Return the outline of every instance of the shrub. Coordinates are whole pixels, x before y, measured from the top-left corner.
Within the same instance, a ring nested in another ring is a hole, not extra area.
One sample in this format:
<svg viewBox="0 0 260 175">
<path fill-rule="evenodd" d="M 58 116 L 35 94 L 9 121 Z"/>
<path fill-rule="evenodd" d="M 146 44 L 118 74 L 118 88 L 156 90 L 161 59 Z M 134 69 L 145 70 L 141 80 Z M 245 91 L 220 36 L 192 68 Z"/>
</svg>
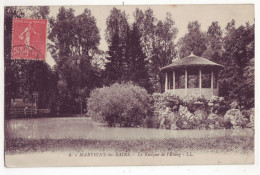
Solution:
<svg viewBox="0 0 260 175">
<path fill-rule="evenodd" d="M 224 117 L 213 113 L 212 113 L 208 116 L 207 120 L 208 126 L 208 128 L 213 129 L 222 129 L 224 126 Z"/>
<path fill-rule="evenodd" d="M 194 113 L 195 111 L 199 109 L 204 110 L 208 109 L 207 108 L 207 100 L 203 97 L 198 97 L 187 95 L 189 96 L 185 96 L 182 100 L 182 101 L 185 107 L 186 106 L 190 112 Z"/>
<path fill-rule="evenodd" d="M 144 122 L 144 126 L 148 128 L 159 128 L 160 126 L 160 122 L 158 118 L 156 116 L 152 115 L 148 115 L 145 120 Z"/>
<path fill-rule="evenodd" d="M 226 128 L 235 128 L 233 129 L 240 128 L 244 128 L 249 121 L 248 120 L 243 114 L 242 116 L 242 112 L 238 109 L 231 109 L 227 111 L 224 117 L 225 127 Z"/>
<path fill-rule="evenodd" d="M 93 90 L 90 95 L 87 105 L 88 111 L 87 115 L 91 117 L 96 121 L 107 122 L 109 126 L 139 126 L 143 125 L 150 109 L 150 100 L 149 96 L 147 92 L 144 88 L 139 87 L 129 83 L 125 84 L 121 84 L 115 83 L 109 87 L 105 87 Z"/>
<path fill-rule="evenodd" d="M 161 115 L 162 115 L 160 119 L 161 119 L 160 122 L 160 128 L 170 129 L 172 128 L 172 124 L 176 123 L 177 117 L 176 119 L 176 114 L 172 111 L 171 110 L 168 106 L 165 110 L 161 111 Z"/>
<path fill-rule="evenodd" d="M 189 96 L 185 96 L 182 100 L 182 104 L 179 109 L 178 113 L 180 117 L 177 122 L 177 126 L 182 129 L 199 129 L 203 123 L 203 121 L 207 118 L 208 114 L 208 110 L 207 101 L 204 97 L 198 97 L 187 95 Z"/>
<path fill-rule="evenodd" d="M 182 103 L 180 98 L 177 96 L 171 93 L 166 92 L 161 94 L 159 93 L 154 93 L 152 96 L 153 101 L 154 103 L 154 107 L 155 111 L 162 110 L 166 109 L 166 107 L 170 107 L 173 111 L 178 111 L 179 109 L 179 105 Z"/>
<path fill-rule="evenodd" d="M 229 108 L 230 110 L 230 106 L 226 101 L 225 103 L 224 97 L 212 96 L 210 100 L 208 101 L 208 105 L 210 109 L 211 113 L 217 114 L 224 115 Z"/>
<path fill-rule="evenodd" d="M 194 113 L 196 119 L 202 121 L 203 121 L 207 119 L 209 114 L 208 114 L 207 110 L 197 109 Z"/>
<path fill-rule="evenodd" d="M 253 125 L 255 121 L 255 109 L 253 108 L 251 108 L 249 114 L 250 112 L 250 117 L 249 118 L 251 123 L 252 121 Z"/>
<path fill-rule="evenodd" d="M 248 110 L 244 110 L 242 111 L 242 115 L 244 115 L 248 120 L 249 121 L 247 125 L 245 126 L 248 128 L 254 128 L 254 119 L 255 117 L 254 112 L 254 108 L 252 108 Z"/>
<path fill-rule="evenodd" d="M 155 93 L 152 95 L 153 105 L 154 106 L 153 111 L 153 118 L 156 119 L 156 127 L 170 129 L 177 128 L 173 126 L 175 125 L 177 119 L 176 114 L 179 109 L 181 102 L 180 98 L 174 94 L 165 92 L 166 93 L 159 94 L 161 93 Z"/>
<path fill-rule="evenodd" d="M 184 98 L 180 98 L 172 93 L 167 93 L 159 94 L 157 93 L 152 95 L 153 102 L 154 106 L 154 110 L 153 121 L 156 121 L 156 127 L 164 128 L 169 129 L 216 129 L 231 128 L 235 128 L 254 127 L 254 113 L 253 109 L 251 110 L 245 111 L 244 110 L 242 114 L 239 109 L 236 109 L 238 105 L 236 102 L 230 104 L 226 102 L 223 97 L 213 96 L 210 100 L 206 100 L 204 97 L 186 96 Z"/>
<path fill-rule="evenodd" d="M 199 129 L 201 124 L 205 120 L 207 116 L 207 112 L 204 111 L 200 109 L 197 110 L 193 113 L 191 113 L 188 109 L 188 107 L 184 106 L 181 105 L 178 113 L 180 117 L 177 120 L 177 126 L 181 129 Z"/>
</svg>

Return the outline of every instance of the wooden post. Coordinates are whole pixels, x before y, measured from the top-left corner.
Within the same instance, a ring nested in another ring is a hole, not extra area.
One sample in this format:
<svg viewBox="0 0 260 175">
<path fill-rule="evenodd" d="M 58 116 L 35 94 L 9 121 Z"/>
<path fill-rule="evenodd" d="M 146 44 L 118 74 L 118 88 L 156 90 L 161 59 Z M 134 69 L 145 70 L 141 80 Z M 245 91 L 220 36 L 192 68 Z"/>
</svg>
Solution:
<svg viewBox="0 0 260 175">
<path fill-rule="evenodd" d="M 199 70 L 199 82 L 200 94 L 200 98 L 202 95 L 202 76 L 201 67 Z"/>
<path fill-rule="evenodd" d="M 187 73 L 187 68 L 185 68 L 185 97 L 187 94 L 187 78 L 188 80 Z"/>
<path fill-rule="evenodd" d="M 175 91 L 175 71 L 173 69 L 173 91 Z"/>
<path fill-rule="evenodd" d="M 167 87 L 168 81 L 167 72 L 166 72 L 165 85 L 165 91 L 166 93 L 167 89 L 168 85 Z"/>
<path fill-rule="evenodd" d="M 211 73 L 211 84 L 212 96 L 214 95 L 214 91 L 213 82 L 213 70 Z"/>
</svg>

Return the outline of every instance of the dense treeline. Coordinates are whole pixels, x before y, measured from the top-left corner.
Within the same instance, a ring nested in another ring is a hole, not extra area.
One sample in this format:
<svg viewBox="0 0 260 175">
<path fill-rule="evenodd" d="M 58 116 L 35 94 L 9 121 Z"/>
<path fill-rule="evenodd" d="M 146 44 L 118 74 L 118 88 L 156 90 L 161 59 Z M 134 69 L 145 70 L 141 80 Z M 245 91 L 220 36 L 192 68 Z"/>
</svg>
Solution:
<svg viewBox="0 0 260 175">
<path fill-rule="evenodd" d="M 196 56 L 201 56 L 226 66 L 220 73 L 220 96 L 224 96 L 228 100 L 237 100 L 241 105 L 247 108 L 254 107 L 254 25 L 247 24 L 236 27 L 234 19 L 226 25 L 225 29 L 221 29 L 217 21 L 213 21 L 206 31 L 202 31 L 199 21 L 192 21 L 187 25 L 188 33 L 176 42 L 178 31 L 171 14 L 167 12 L 164 20 L 158 20 L 151 9 L 144 10 L 136 9 L 133 13 L 133 23 L 129 22 L 129 14 L 117 8 L 113 8 L 106 20 L 105 38 L 108 45 L 108 52 L 99 50 L 100 38 L 100 30 L 96 24 L 96 19 L 87 8 L 79 15 L 75 17 L 75 11 L 71 8 L 67 9 L 61 6 L 56 17 L 49 18 L 49 7 L 6 7 L 4 29 L 5 37 L 4 42 L 5 72 L 5 110 L 8 115 L 12 99 L 21 98 L 33 99 L 35 93 L 39 94 L 39 108 L 52 108 L 52 112 L 66 113 L 70 114 L 83 112 L 86 106 L 86 99 L 93 89 L 118 82 L 131 82 L 145 88 L 149 93 L 158 92 L 163 92 L 164 86 L 164 75 L 160 72 L 160 68 L 170 63 L 175 59 L 184 57 L 193 52 Z M 48 49 L 57 64 L 52 68 L 44 62 L 19 60 L 11 60 L 12 18 L 29 18 L 48 19 L 50 26 L 48 33 Z"/>
</svg>

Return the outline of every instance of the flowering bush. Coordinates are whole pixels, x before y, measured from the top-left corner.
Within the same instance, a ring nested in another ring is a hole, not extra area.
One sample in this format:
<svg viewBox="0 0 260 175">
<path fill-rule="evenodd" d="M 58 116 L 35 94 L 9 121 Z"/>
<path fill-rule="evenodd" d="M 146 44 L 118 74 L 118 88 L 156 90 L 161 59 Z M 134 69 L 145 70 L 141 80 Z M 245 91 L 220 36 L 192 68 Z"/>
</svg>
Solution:
<svg viewBox="0 0 260 175">
<path fill-rule="evenodd" d="M 250 127 L 252 124 L 250 126 L 246 126 L 249 121 L 250 115 L 253 121 L 253 112 L 248 112 L 248 119 L 241 113 L 239 109 L 229 109 L 232 108 L 237 108 L 237 104 L 232 102 L 232 105 L 226 104 L 223 97 L 213 96 L 209 101 L 202 97 L 186 96 L 184 98 L 180 98 L 172 93 L 164 93 L 162 94 L 153 94 L 152 98 L 154 102 L 154 118 L 157 118 L 157 121 L 160 128 L 173 129 L 214 129 L 231 128 Z"/>
<path fill-rule="evenodd" d="M 159 125 L 160 128 L 168 128 L 166 129 L 175 128 L 171 125 L 176 122 L 176 111 L 178 111 L 181 101 L 179 97 L 171 93 L 167 93 L 167 92 L 162 94 L 158 93 L 154 93 L 152 96 L 154 108 L 154 112 L 153 117 L 158 119 L 158 123 L 157 126 Z"/>
<path fill-rule="evenodd" d="M 161 116 L 160 121 L 160 128 L 170 129 L 172 128 L 172 124 L 175 123 L 176 123 L 176 118 L 174 112 L 173 113 L 169 107 L 166 108 L 166 109 L 160 112 L 161 115 L 160 118 Z"/>
<path fill-rule="evenodd" d="M 162 110 L 166 109 L 166 107 L 170 107 L 173 111 L 177 111 L 179 107 L 179 106 L 181 103 L 181 99 L 177 96 L 171 93 L 168 93 L 166 92 L 161 94 L 159 93 L 154 93 L 152 96 L 153 102 L 154 100 L 154 105 L 155 111 Z"/>
<path fill-rule="evenodd" d="M 230 105 L 231 110 L 232 109 L 234 109 L 238 108 L 238 102 L 237 101 L 233 101 Z"/>
<path fill-rule="evenodd" d="M 207 100 L 203 97 L 188 96 L 190 95 L 186 96 L 182 99 L 183 104 L 187 107 L 189 111 L 193 113 L 194 112 L 198 109 L 205 110 L 207 109 Z"/>
<path fill-rule="evenodd" d="M 143 125 L 150 109 L 150 98 L 147 92 L 144 88 L 130 84 L 121 84 L 115 83 L 109 87 L 105 87 L 93 90 L 90 95 L 87 105 L 88 111 L 87 115 L 91 117 L 96 121 L 107 122 L 111 126 L 139 126 Z"/>
<path fill-rule="evenodd" d="M 185 96 L 184 98 L 180 98 L 172 93 L 166 93 L 168 92 L 161 94 L 155 93 L 157 94 L 153 94 L 154 108 L 154 117 L 158 119 L 160 128 L 173 129 L 192 129 L 199 128 L 203 121 L 207 119 L 208 114 L 207 109 L 208 108 L 207 104 L 207 100 L 203 97 Z"/>
<path fill-rule="evenodd" d="M 212 96 L 210 100 L 208 101 L 208 105 L 210 109 L 211 113 L 224 115 L 229 108 L 229 105 L 225 102 L 224 97 Z"/>
<path fill-rule="evenodd" d="M 235 128 L 233 129 L 240 128 L 244 128 L 249 121 L 248 120 L 243 114 L 242 116 L 242 112 L 238 109 L 231 109 L 227 111 L 224 117 L 225 127 L 226 128 Z"/>
<path fill-rule="evenodd" d="M 224 120 L 223 116 L 218 115 L 213 113 L 212 113 L 208 116 L 207 121 L 209 130 L 210 129 L 222 129 L 224 126 Z"/>
<path fill-rule="evenodd" d="M 249 116 L 250 122 L 252 122 L 254 125 L 255 115 L 255 110 L 256 109 L 252 108 L 250 110 L 250 118 Z"/>
<path fill-rule="evenodd" d="M 254 119 L 255 117 L 254 112 L 254 108 L 252 108 L 248 110 L 244 110 L 242 111 L 242 115 L 244 115 L 248 120 L 249 121 L 247 125 L 245 126 L 248 128 L 254 128 Z"/>
<path fill-rule="evenodd" d="M 181 105 L 179 109 L 178 113 L 180 117 L 178 118 L 176 124 L 177 122 L 177 126 L 181 129 L 192 129 L 192 125 L 194 121 L 194 115 L 189 111 L 187 107 Z"/>
</svg>

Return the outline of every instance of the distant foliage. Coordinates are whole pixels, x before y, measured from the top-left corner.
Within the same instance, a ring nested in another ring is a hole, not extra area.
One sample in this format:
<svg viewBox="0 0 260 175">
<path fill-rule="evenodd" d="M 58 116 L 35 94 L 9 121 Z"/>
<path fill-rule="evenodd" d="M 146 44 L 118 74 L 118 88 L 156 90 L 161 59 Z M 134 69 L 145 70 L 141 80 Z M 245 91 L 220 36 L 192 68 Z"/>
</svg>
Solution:
<svg viewBox="0 0 260 175">
<path fill-rule="evenodd" d="M 87 116 L 92 117 L 95 121 L 106 122 L 110 126 L 121 126 L 128 127 L 132 126 L 134 127 L 143 125 L 148 114 L 149 114 L 150 102 L 150 98 L 147 92 L 144 88 L 139 87 L 129 83 L 125 84 L 121 84 L 115 83 L 109 87 L 105 87 L 96 89 L 91 92 L 87 105 L 88 111 Z"/>
</svg>

